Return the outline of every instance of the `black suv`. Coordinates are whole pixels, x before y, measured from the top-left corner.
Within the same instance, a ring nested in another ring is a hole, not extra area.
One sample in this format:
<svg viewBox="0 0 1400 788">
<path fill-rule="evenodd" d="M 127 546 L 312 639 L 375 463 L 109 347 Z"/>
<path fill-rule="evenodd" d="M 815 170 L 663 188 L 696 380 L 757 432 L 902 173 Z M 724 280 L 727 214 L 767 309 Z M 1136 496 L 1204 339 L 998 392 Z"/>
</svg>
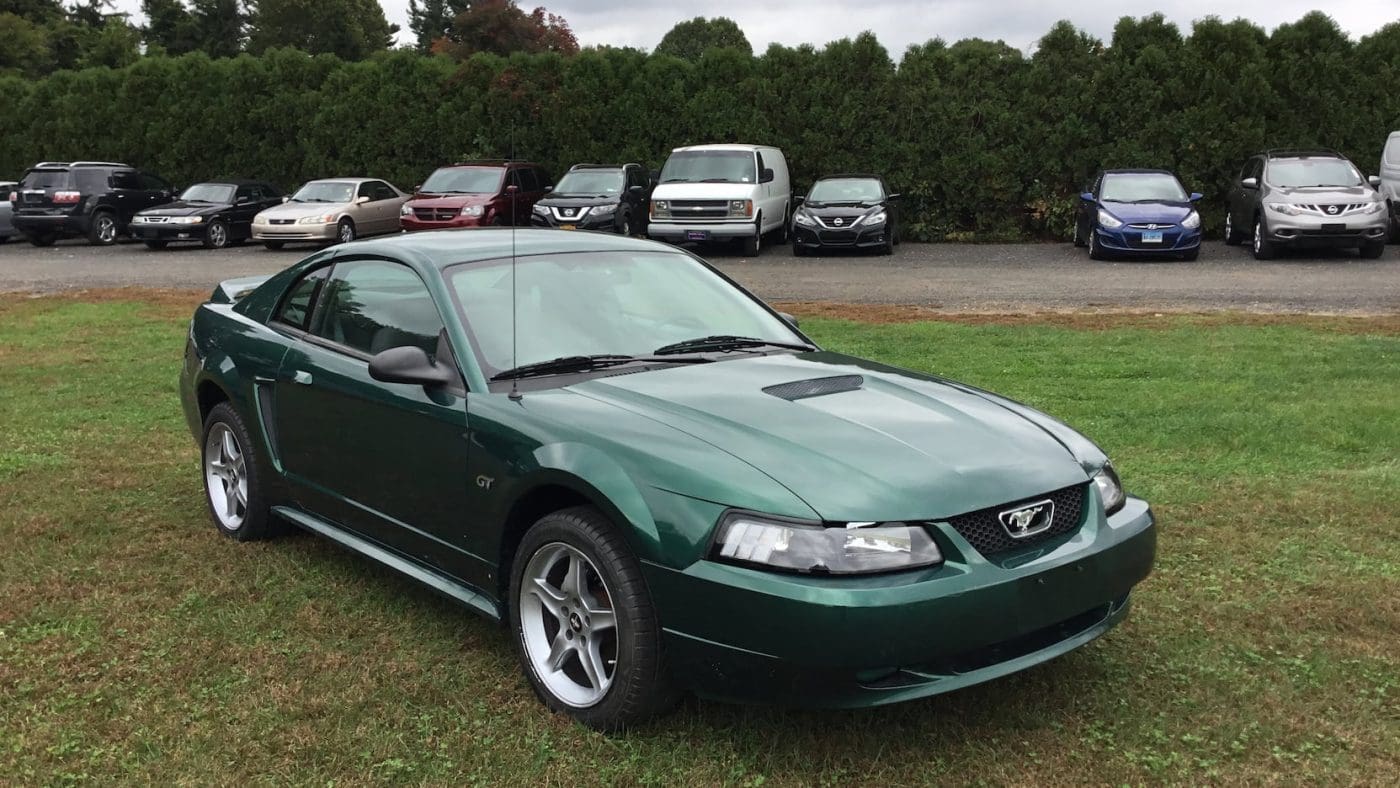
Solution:
<svg viewBox="0 0 1400 788">
<path fill-rule="evenodd" d="M 79 161 L 75 162 L 42 162 L 29 169 L 21 179 L 14 208 L 13 224 L 34 246 L 48 246 L 59 238 L 86 237 L 90 243 L 105 245 L 114 243 L 119 235 L 125 233 L 134 214 L 141 210 L 170 202 L 175 192 L 169 183 L 159 177 L 120 163 Z"/>
<path fill-rule="evenodd" d="M 641 234 L 648 214 L 651 185 L 649 176 L 640 164 L 630 163 L 622 165 L 576 164 L 560 179 L 547 196 L 539 200 L 533 208 L 531 223 L 536 226 L 612 232 L 624 235 Z"/>
</svg>

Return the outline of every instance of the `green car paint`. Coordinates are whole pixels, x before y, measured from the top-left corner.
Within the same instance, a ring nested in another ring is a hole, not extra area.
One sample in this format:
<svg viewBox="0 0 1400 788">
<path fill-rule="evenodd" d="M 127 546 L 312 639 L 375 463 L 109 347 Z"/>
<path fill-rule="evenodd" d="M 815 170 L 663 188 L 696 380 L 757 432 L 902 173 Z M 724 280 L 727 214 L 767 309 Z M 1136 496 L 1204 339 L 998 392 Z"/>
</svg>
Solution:
<svg viewBox="0 0 1400 788">
<path fill-rule="evenodd" d="M 632 374 L 583 376 L 567 385 L 521 379 L 517 398 L 508 383 L 488 381 L 458 312 L 443 269 L 472 261 L 593 251 L 657 250 L 650 242 L 587 233 L 479 231 L 419 234 L 336 246 L 265 279 L 225 282 L 194 315 L 180 384 L 185 415 L 197 439 L 210 406 L 227 399 L 253 429 L 279 513 L 405 572 L 488 615 L 504 618 L 513 547 L 536 518 L 554 509 L 590 502 L 620 527 L 641 564 L 664 630 L 666 655 L 676 682 L 705 696 L 823 706 L 876 705 L 944 692 L 1038 664 L 1101 635 L 1127 615 L 1129 591 L 1152 569 L 1156 529 L 1147 503 L 1131 497 L 1109 516 L 1091 479 L 1108 460 L 1090 441 L 1043 413 L 965 385 L 827 351 L 742 355 L 713 363 L 654 367 Z M 273 325 L 272 316 L 287 288 L 310 268 L 361 258 L 404 263 L 421 277 L 436 305 L 460 371 L 460 383 L 431 388 L 372 380 L 364 358 L 336 352 Z M 719 520 L 734 510 L 816 524 L 873 521 L 928 523 L 945 559 L 934 567 L 859 576 L 798 575 L 717 560 L 712 549 Z M 1085 489 L 1082 524 L 1068 532 L 984 557 L 948 519 L 1074 486 Z M 789 400 L 765 391 L 791 382 L 855 376 L 862 385 L 838 394 Z"/>
</svg>

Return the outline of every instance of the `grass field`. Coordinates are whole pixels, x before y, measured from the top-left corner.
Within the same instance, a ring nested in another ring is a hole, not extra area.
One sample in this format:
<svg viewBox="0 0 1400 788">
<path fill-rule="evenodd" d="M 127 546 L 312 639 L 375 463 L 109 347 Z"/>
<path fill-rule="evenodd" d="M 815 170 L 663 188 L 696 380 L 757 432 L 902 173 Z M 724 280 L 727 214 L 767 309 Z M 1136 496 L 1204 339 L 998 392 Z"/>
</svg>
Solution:
<svg viewBox="0 0 1400 788">
<path fill-rule="evenodd" d="M 246 546 L 219 537 L 205 517 L 193 443 L 181 420 L 174 384 L 192 298 L 166 295 L 93 299 L 0 297 L 0 782 L 259 782 L 886 784 L 897 782 L 1014 783 L 1272 782 L 1393 783 L 1400 767 L 1400 337 L 1395 320 L 1133 316 L 875 324 L 811 316 L 803 326 L 829 347 L 964 379 L 1029 402 L 1083 429 L 1113 456 L 1130 491 L 1152 500 L 1160 520 L 1159 562 L 1126 624 L 1084 649 L 1015 677 L 926 701 L 860 713 L 797 712 L 689 701 L 673 716 L 624 736 L 604 737 L 547 714 L 532 697 L 501 631 L 411 583 L 307 535 Z"/>
</svg>

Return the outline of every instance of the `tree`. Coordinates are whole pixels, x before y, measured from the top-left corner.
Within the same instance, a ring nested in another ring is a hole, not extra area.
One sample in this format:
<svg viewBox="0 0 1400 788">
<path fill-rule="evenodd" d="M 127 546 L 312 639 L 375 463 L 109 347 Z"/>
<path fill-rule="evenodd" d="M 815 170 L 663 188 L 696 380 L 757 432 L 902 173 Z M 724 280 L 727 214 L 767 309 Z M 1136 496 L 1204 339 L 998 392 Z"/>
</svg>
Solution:
<svg viewBox="0 0 1400 788">
<path fill-rule="evenodd" d="M 212 57 L 233 57 L 242 51 L 247 38 L 249 17 L 239 0 L 193 0 L 192 18 L 194 25 L 197 48 Z"/>
<path fill-rule="evenodd" d="M 0 41 L 4 42 L 0 49 L 0 75 L 36 77 L 46 72 L 50 56 L 47 34 L 41 26 L 15 13 L 0 12 Z"/>
<path fill-rule="evenodd" d="M 378 0 L 252 0 L 250 6 L 248 50 L 255 54 L 279 47 L 293 47 L 313 54 L 330 53 L 347 60 L 360 60 L 391 46 L 398 26 L 389 24 Z"/>
<path fill-rule="evenodd" d="M 409 27 L 415 38 L 416 47 L 423 52 L 431 51 L 434 43 L 448 34 L 457 15 L 467 10 L 471 0 L 409 0 Z"/>
<path fill-rule="evenodd" d="M 565 19 L 539 6 L 528 14 L 513 0 L 463 0 L 464 9 L 454 17 L 446 34 L 432 43 L 433 51 L 446 53 L 459 60 L 464 60 L 479 52 L 507 55 L 513 52 L 576 54 L 579 49 L 578 42 Z"/>
<path fill-rule="evenodd" d="M 740 27 L 733 20 L 723 17 L 710 18 L 696 17 L 690 20 L 678 23 L 665 35 L 655 49 L 655 54 L 669 55 L 692 61 L 697 60 L 706 50 L 718 48 L 733 49 L 752 56 L 752 47 Z"/>
<path fill-rule="evenodd" d="M 157 49 L 171 55 L 178 55 L 190 52 L 197 48 L 194 19 L 181 0 L 142 0 L 141 9 L 147 21 L 142 30 L 142 36 L 149 52 Z"/>
</svg>

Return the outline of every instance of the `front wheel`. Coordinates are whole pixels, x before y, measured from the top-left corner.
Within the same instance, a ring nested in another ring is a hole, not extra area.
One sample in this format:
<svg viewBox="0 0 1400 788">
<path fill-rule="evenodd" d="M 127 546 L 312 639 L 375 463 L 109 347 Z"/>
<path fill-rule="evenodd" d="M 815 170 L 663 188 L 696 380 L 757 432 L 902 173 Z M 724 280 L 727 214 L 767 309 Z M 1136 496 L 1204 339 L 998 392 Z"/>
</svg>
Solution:
<svg viewBox="0 0 1400 788">
<path fill-rule="evenodd" d="M 26 236 L 27 240 L 35 247 L 47 247 L 52 245 L 55 241 L 55 237 L 51 235 L 36 234 Z"/>
<path fill-rule="evenodd" d="M 1272 259 L 1275 255 L 1274 245 L 1267 236 L 1267 230 L 1262 216 L 1255 221 L 1252 245 L 1253 257 L 1258 260 L 1265 260 Z"/>
<path fill-rule="evenodd" d="M 1380 242 L 1366 244 L 1360 247 L 1359 252 L 1360 256 L 1364 259 L 1378 259 L 1384 254 L 1385 244 Z"/>
<path fill-rule="evenodd" d="M 280 250 L 285 247 L 285 243 L 280 241 L 264 241 L 263 245 L 267 250 L 274 251 Z"/>
<path fill-rule="evenodd" d="M 168 242 L 163 240 L 149 240 L 144 242 L 147 248 L 153 250 L 162 250 L 168 247 Z"/>
<path fill-rule="evenodd" d="M 207 225 L 203 242 L 203 246 L 208 249 L 221 249 L 227 246 L 229 242 L 229 233 L 227 225 L 223 221 L 215 220 Z"/>
<path fill-rule="evenodd" d="M 1088 247 L 1088 252 L 1091 259 L 1096 260 L 1102 260 L 1106 259 L 1106 254 L 1102 248 L 1098 240 L 1098 235 L 1095 229 L 1091 226 L 1089 230 Z"/>
<path fill-rule="evenodd" d="M 356 237 L 356 229 L 352 220 L 348 218 L 344 218 L 338 223 L 336 241 L 338 243 L 348 243 L 354 241 Z"/>
<path fill-rule="evenodd" d="M 626 237 L 630 237 L 632 234 L 632 228 L 629 216 L 623 215 L 620 219 L 616 230 L 617 234 Z"/>
<path fill-rule="evenodd" d="M 1227 211 L 1224 228 L 1224 242 L 1228 245 L 1237 245 L 1241 243 L 1245 240 L 1243 233 L 1235 224 L 1232 213 Z"/>
<path fill-rule="evenodd" d="M 253 437 L 242 418 L 227 401 L 213 407 L 205 420 L 202 459 L 203 477 L 209 513 L 216 527 L 224 534 L 239 541 L 251 541 L 274 536 L 282 530 L 280 523 L 272 515 L 263 482 L 262 468 L 255 452 Z"/>
<path fill-rule="evenodd" d="M 517 552 L 511 579 L 511 623 L 517 640 L 522 667 L 536 694 L 552 711 L 568 714 L 589 727 L 609 732 L 635 725 L 673 705 L 677 697 L 664 667 L 659 621 L 638 563 L 620 533 L 604 515 L 592 507 L 577 507 L 545 515 L 526 533 Z"/>
<path fill-rule="evenodd" d="M 762 246 L 762 218 L 761 215 L 757 218 L 752 236 L 743 240 L 743 253 L 747 256 L 757 256 L 761 254 Z"/>
</svg>

